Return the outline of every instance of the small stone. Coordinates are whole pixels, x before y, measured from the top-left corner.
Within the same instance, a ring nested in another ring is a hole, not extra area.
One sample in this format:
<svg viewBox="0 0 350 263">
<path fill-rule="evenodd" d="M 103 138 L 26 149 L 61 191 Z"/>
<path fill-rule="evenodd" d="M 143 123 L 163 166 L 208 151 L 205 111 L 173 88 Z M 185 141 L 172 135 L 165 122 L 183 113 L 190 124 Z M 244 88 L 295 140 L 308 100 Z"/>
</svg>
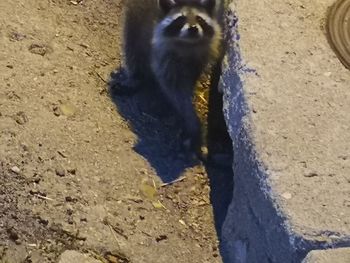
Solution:
<svg viewBox="0 0 350 263">
<path fill-rule="evenodd" d="M 39 223 L 45 226 L 47 226 L 49 224 L 49 220 L 48 220 L 44 218 L 41 218 L 41 216 L 38 220 Z"/>
<path fill-rule="evenodd" d="M 27 36 L 24 34 L 17 32 L 12 32 L 9 36 L 10 40 L 13 41 L 20 41 L 24 40 Z"/>
<path fill-rule="evenodd" d="M 292 194 L 288 192 L 286 192 L 282 194 L 282 197 L 287 200 L 290 200 L 292 198 Z"/>
<path fill-rule="evenodd" d="M 66 174 L 65 170 L 62 168 L 60 167 L 55 169 L 56 175 L 61 176 L 59 177 L 64 177 Z"/>
<path fill-rule="evenodd" d="M 11 171 L 17 174 L 21 173 L 20 172 L 20 168 L 19 168 L 16 166 L 15 166 L 11 168 Z"/>
<path fill-rule="evenodd" d="M 23 125 L 28 122 L 28 118 L 25 113 L 21 111 L 22 112 L 18 112 L 14 117 L 15 120 L 18 124 Z"/>
<path fill-rule="evenodd" d="M 156 241 L 159 242 L 169 239 L 168 238 L 166 235 L 161 235 L 157 237 L 156 236 Z"/>
<path fill-rule="evenodd" d="M 29 50 L 31 53 L 43 56 L 47 53 L 49 49 L 47 45 L 34 43 L 30 45 Z"/>
<path fill-rule="evenodd" d="M 181 224 L 185 226 L 187 226 L 184 220 L 180 219 L 179 222 Z"/>
<path fill-rule="evenodd" d="M 68 171 L 67 172 L 73 175 L 75 175 L 76 174 L 76 170 L 78 169 L 74 168 L 70 168 L 66 170 Z"/>
<path fill-rule="evenodd" d="M 66 196 L 65 199 L 66 202 L 73 202 L 73 198 L 70 196 Z"/>
</svg>

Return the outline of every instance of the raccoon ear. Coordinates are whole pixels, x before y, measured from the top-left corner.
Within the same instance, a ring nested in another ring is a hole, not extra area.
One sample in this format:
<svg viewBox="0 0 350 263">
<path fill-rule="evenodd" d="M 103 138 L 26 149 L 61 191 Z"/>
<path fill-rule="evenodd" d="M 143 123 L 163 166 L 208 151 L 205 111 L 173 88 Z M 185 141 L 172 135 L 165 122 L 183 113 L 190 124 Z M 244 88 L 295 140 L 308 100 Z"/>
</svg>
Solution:
<svg viewBox="0 0 350 263">
<path fill-rule="evenodd" d="M 177 4 L 176 1 L 177 0 L 158 0 L 158 4 L 161 9 L 162 10 L 167 13 L 168 12 Z"/>
<path fill-rule="evenodd" d="M 211 13 L 214 11 L 216 4 L 216 0 L 200 0 L 201 5 L 205 7 L 208 12 Z"/>
</svg>

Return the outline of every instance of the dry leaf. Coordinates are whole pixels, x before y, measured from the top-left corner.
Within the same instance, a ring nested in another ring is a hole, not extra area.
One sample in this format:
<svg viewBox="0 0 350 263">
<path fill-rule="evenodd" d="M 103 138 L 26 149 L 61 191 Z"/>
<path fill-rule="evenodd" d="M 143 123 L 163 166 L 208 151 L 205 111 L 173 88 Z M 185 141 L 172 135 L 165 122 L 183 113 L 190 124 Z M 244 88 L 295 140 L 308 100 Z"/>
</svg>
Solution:
<svg viewBox="0 0 350 263">
<path fill-rule="evenodd" d="M 60 106 L 60 110 L 62 113 L 64 115 L 68 117 L 74 116 L 77 110 L 76 107 L 71 104 L 61 104 Z"/>
<path fill-rule="evenodd" d="M 156 199 L 157 193 L 157 189 L 153 186 L 149 185 L 147 182 L 143 182 L 140 187 L 140 190 L 143 195 L 148 199 L 149 199 L 152 201 L 158 200 Z"/>
</svg>

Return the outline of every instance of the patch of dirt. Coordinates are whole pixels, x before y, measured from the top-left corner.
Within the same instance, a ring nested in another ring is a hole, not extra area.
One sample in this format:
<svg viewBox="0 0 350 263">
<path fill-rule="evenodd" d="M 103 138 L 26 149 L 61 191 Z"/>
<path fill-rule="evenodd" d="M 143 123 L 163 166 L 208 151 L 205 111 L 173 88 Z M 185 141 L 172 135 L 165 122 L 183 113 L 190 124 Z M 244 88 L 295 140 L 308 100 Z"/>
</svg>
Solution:
<svg viewBox="0 0 350 263">
<path fill-rule="evenodd" d="M 160 149 L 176 144 L 162 135 L 162 130 L 148 130 L 151 122 L 158 122 L 151 116 L 146 116 L 143 121 L 144 126 L 136 126 L 122 118 L 108 94 L 106 84 L 110 72 L 120 64 L 120 20 L 122 5 L 121 0 L 79 1 L 57 0 L 1 0 L 0 5 L 0 242 L 0 262 L 57 262 L 60 255 L 66 250 L 76 250 L 88 254 L 102 262 L 173 262 L 186 263 L 221 262 L 209 196 L 209 188 L 206 173 L 202 167 L 190 165 Z M 156 148 L 138 151 L 137 145 L 146 141 L 152 142 L 157 135 L 162 143 Z M 183 175 L 187 177 L 172 185 L 162 185 L 161 179 L 169 181 Z M 148 134 L 148 138 L 142 138 L 139 134 Z"/>
</svg>

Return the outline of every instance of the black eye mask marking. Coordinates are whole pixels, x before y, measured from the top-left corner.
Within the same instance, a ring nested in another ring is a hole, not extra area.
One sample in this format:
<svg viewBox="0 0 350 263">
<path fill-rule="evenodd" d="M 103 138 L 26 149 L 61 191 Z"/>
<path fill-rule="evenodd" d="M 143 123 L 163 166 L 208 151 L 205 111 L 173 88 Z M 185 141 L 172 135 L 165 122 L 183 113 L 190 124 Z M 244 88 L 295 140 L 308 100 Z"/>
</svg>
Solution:
<svg viewBox="0 0 350 263">
<path fill-rule="evenodd" d="M 203 35 L 210 38 L 213 37 L 214 33 L 214 28 L 210 25 L 200 16 L 196 16 L 196 19 L 199 25 L 202 27 L 203 31 Z"/>
<path fill-rule="evenodd" d="M 164 35 L 168 37 L 174 37 L 178 36 L 181 30 L 186 23 L 187 22 L 187 18 L 184 16 L 179 16 L 174 20 L 166 27 L 164 31 Z"/>
</svg>

